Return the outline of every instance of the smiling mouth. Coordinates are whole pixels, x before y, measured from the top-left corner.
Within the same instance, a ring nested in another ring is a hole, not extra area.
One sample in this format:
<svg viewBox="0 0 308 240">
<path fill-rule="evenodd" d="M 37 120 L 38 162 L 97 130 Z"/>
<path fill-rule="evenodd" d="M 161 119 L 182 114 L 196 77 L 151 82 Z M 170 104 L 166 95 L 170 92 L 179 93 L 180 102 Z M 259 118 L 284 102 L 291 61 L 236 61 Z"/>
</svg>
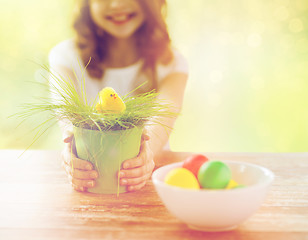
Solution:
<svg viewBox="0 0 308 240">
<path fill-rule="evenodd" d="M 106 16 L 106 19 L 118 25 L 123 24 L 127 22 L 136 16 L 138 14 L 134 13 L 125 14 L 123 13 L 124 14 L 120 13 L 122 14 L 118 14 L 110 15 Z"/>
</svg>

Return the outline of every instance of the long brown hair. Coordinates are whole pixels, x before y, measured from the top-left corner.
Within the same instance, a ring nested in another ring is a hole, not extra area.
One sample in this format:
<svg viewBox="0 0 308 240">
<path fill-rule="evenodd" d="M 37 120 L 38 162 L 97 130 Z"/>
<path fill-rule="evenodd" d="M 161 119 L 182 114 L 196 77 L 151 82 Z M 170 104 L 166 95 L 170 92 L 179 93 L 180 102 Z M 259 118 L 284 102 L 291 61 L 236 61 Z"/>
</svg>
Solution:
<svg viewBox="0 0 308 240">
<path fill-rule="evenodd" d="M 170 39 L 164 19 L 164 12 L 166 5 L 165 0 L 137 0 L 144 12 L 146 19 L 141 27 L 136 31 L 138 42 L 137 42 L 140 52 L 140 56 L 143 61 L 143 65 L 139 74 L 134 84 L 135 87 L 139 85 L 144 81 L 144 77 L 146 77 L 148 81 L 140 91 L 148 91 L 152 89 L 157 89 L 156 64 L 159 62 L 163 64 L 167 64 L 172 60 L 173 56 L 170 47 Z M 107 52 L 106 39 L 106 34 L 102 34 L 102 30 L 97 27 L 90 17 L 89 0 L 80 0 L 77 6 L 77 10 L 73 24 L 76 34 L 75 43 L 85 66 L 91 58 L 91 60 L 87 67 L 88 74 L 93 78 L 98 80 L 102 79 L 104 72 L 101 64 Z"/>
</svg>

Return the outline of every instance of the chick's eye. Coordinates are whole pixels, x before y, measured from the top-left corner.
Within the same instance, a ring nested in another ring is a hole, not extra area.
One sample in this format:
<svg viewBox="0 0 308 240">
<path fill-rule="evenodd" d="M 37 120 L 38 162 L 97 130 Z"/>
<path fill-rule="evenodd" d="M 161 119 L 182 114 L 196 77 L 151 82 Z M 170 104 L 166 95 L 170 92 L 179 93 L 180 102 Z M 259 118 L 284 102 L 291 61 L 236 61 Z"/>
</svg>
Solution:
<svg viewBox="0 0 308 240">
<path fill-rule="evenodd" d="M 113 97 L 113 94 L 110 94 L 111 97 Z"/>
</svg>

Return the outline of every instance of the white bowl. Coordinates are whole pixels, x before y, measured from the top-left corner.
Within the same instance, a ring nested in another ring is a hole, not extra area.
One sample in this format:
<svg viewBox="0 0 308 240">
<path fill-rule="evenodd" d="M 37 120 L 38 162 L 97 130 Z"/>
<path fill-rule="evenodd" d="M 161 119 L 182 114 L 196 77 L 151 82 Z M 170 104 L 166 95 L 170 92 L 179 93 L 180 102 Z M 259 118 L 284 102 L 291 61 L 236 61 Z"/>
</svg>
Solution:
<svg viewBox="0 0 308 240">
<path fill-rule="evenodd" d="M 235 228 L 239 224 L 245 220 L 255 212 L 261 205 L 265 198 L 267 192 L 274 178 L 274 174 L 269 170 L 263 167 L 256 165 L 242 162 L 224 161 L 230 167 L 233 179 L 240 184 L 243 184 L 247 187 L 228 190 L 209 190 L 203 189 L 199 190 L 185 189 L 169 185 L 164 183 L 165 175 L 172 169 L 182 166 L 183 162 L 170 164 L 162 167 L 153 172 L 152 178 L 155 188 L 166 207 L 172 214 L 185 223 L 192 229 L 204 231 L 227 231 Z"/>
</svg>

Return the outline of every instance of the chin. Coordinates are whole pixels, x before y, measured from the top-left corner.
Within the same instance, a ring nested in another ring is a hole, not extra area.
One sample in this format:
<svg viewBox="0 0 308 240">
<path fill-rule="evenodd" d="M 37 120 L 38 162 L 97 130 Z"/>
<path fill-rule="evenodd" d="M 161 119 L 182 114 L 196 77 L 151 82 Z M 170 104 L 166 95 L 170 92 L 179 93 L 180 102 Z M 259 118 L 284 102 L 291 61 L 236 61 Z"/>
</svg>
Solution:
<svg viewBox="0 0 308 240">
<path fill-rule="evenodd" d="M 110 32 L 109 34 L 113 37 L 119 39 L 126 39 L 130 38 L 135 34 L 136 30 L 127 30 L 129 31 L 124 31 Z"/>
</svg>

